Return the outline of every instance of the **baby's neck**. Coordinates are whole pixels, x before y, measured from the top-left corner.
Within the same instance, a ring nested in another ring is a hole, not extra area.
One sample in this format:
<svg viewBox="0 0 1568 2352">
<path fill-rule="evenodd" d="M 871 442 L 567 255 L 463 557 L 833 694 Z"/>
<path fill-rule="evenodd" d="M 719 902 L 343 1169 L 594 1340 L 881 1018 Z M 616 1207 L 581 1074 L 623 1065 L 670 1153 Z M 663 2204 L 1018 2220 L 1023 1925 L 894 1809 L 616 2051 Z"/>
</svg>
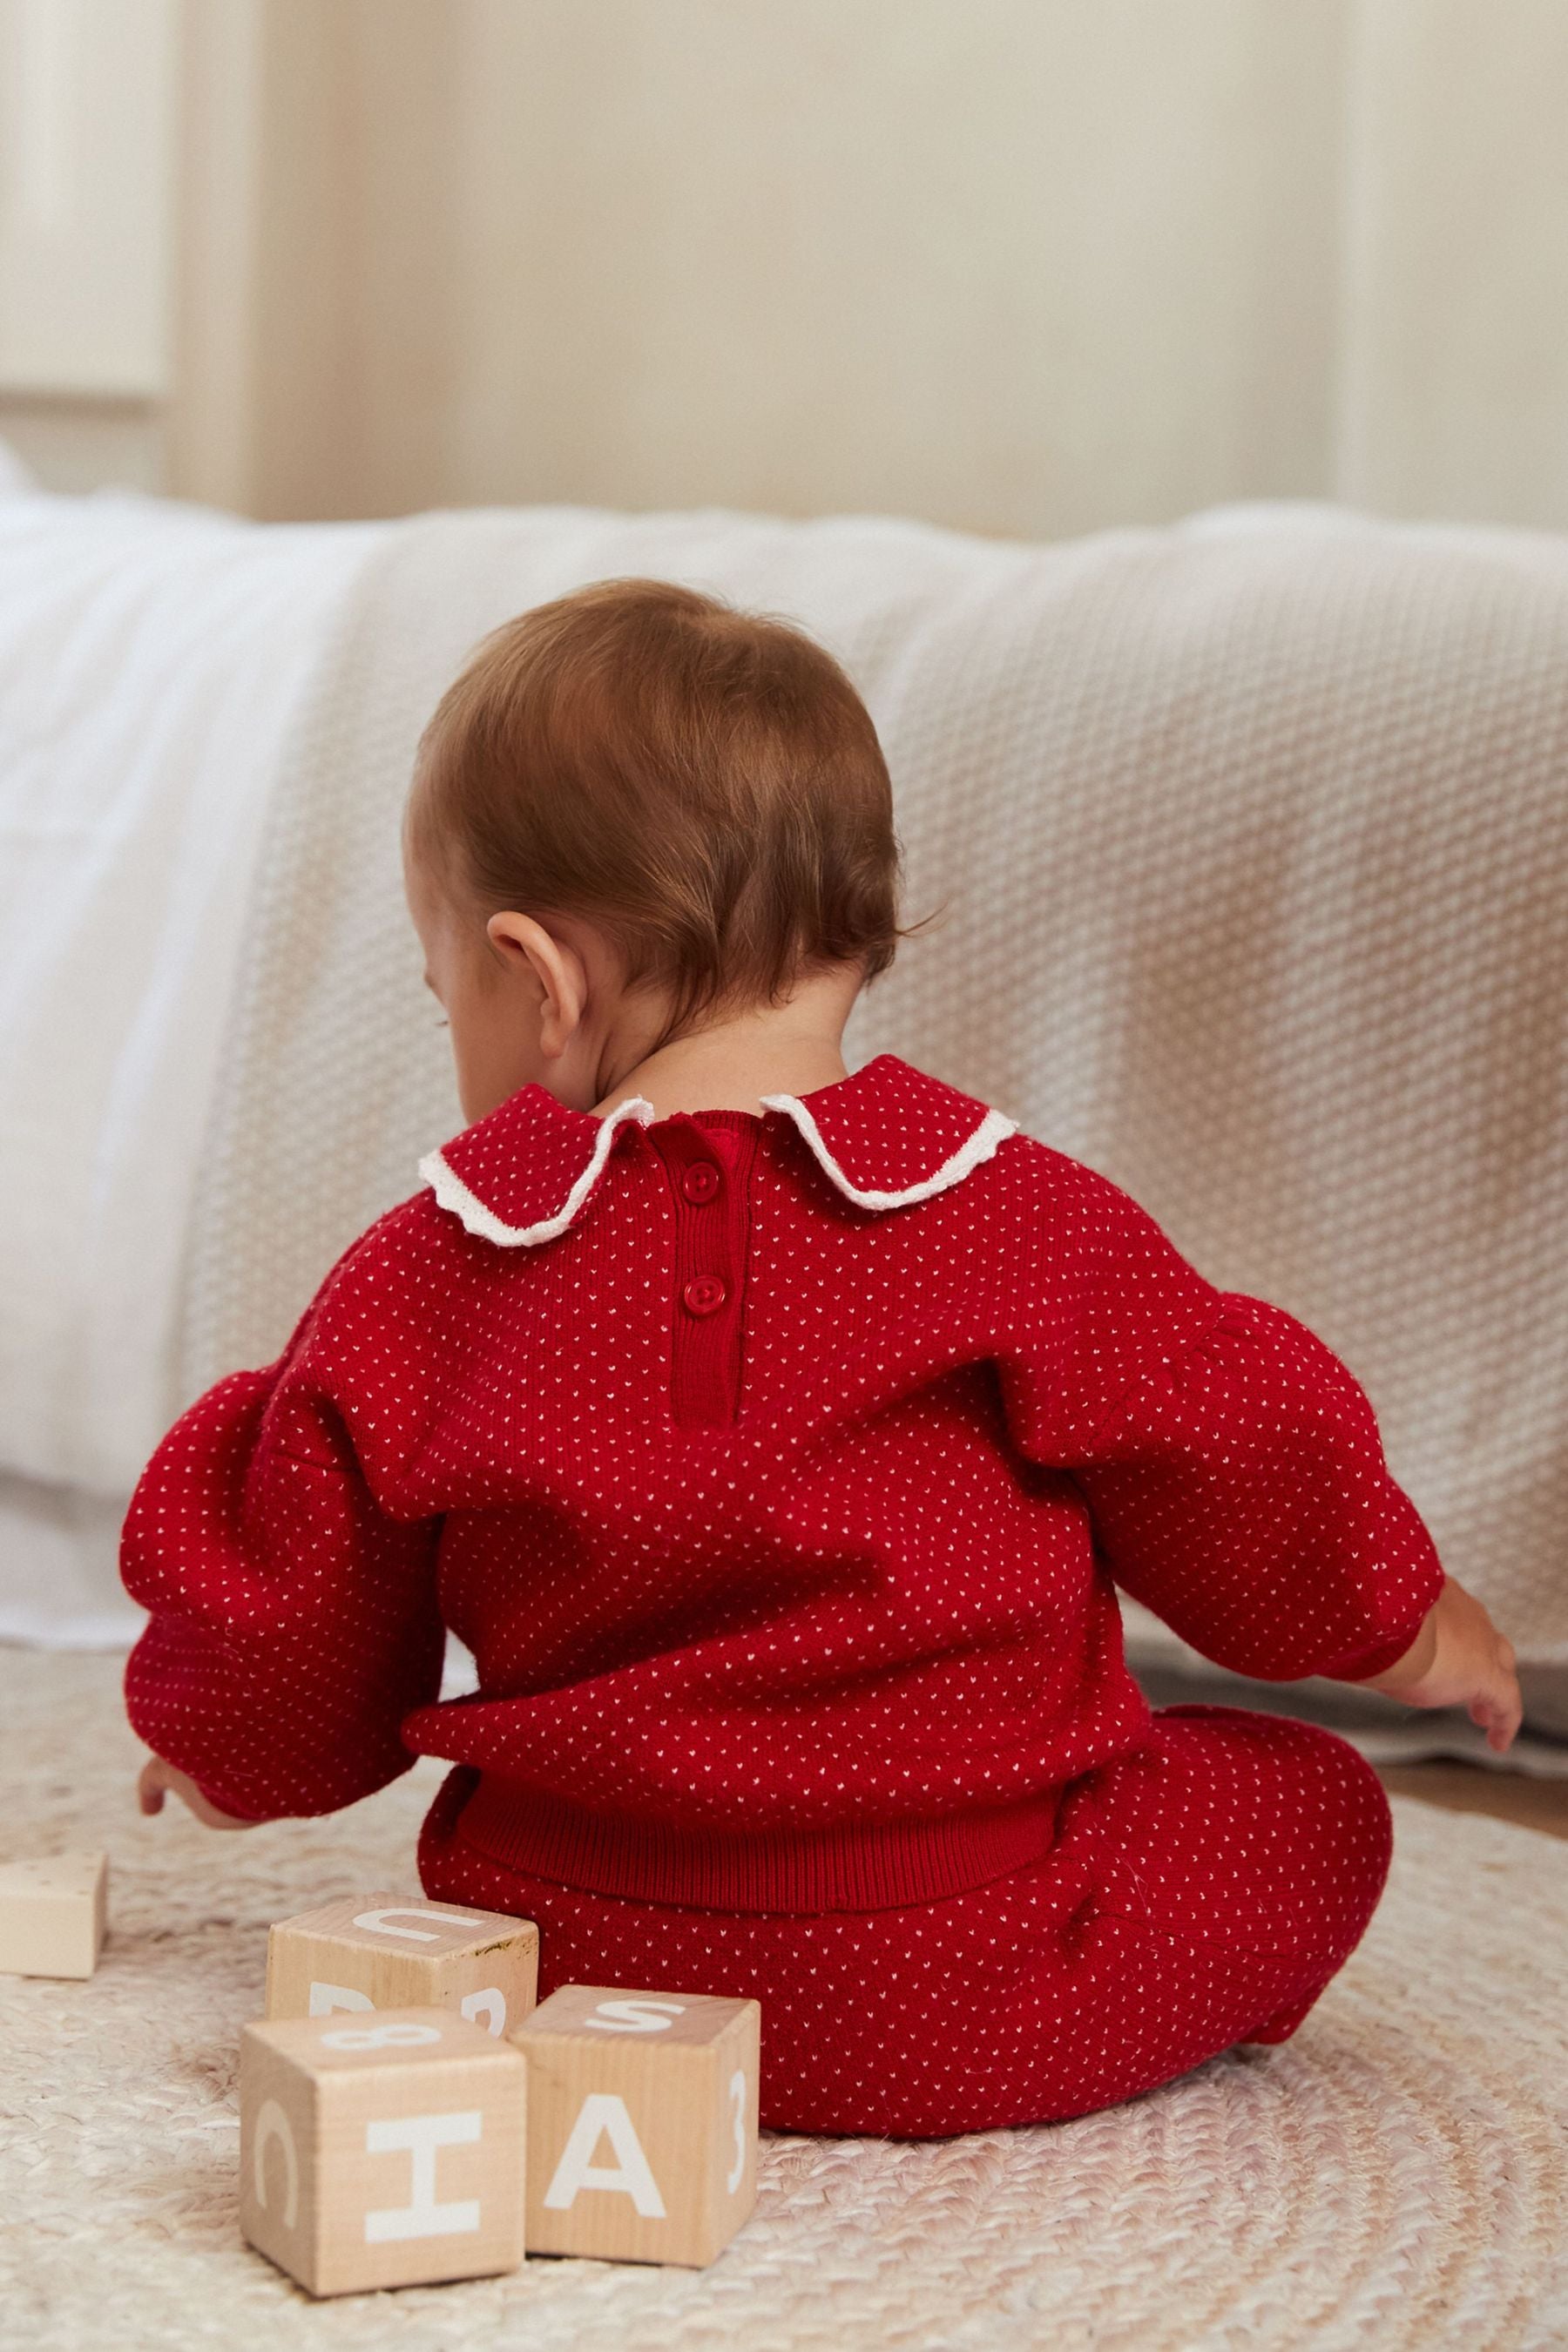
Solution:
<svg viewBox="0 0 1568 2352">
<path fill-rule="evenodd" d="M 804 1096 L 848 1076 L 841 1047 L 842 1029 L 859 986 L 857 976 L 828 973 L 803 984 L 783 1007 L 754 1011 L 689 1036 L 675 1039 L 625 1070 L 594 1108 L 595 1116 L 604 1116 L 624 1100 L 639 1095 L 652 1103 L 658 1119 L 681 1112 L 724 1108 L 760 1114 L 763 1094 Z"/>
</svg>

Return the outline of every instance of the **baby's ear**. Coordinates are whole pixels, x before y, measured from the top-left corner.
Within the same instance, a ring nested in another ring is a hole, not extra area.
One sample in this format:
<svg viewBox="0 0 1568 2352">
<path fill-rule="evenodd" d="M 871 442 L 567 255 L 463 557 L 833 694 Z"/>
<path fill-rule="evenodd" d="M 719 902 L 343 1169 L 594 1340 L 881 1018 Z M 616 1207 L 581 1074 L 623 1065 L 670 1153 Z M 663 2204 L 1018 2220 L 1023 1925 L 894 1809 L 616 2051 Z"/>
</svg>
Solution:
<svg viewBox="0 0 1568 2352">
<path fill-rule="evenodd" d="M 486 937 L 492 950 L 504 961 L 515 967 L 532 962 L 537 969 L 539 940 L 549 941 L 549 935 L 535 919 L 515 911 L 507 910 L 495 913 L 488 919 L 485 928 Z"/>
<path fill-rule="evenodd" d="M 531 981 L 540 999 L 541 1020 L 545 1028 L 559 1032 L 563 1045 L 578 1030 L 589 996 L 588 972 L 583 956 L 568 940 L 552 932 L 532 917 L 507 909 L 490 916 L 485 928 L 490 950 L 511 979 Z"/>
</svg>

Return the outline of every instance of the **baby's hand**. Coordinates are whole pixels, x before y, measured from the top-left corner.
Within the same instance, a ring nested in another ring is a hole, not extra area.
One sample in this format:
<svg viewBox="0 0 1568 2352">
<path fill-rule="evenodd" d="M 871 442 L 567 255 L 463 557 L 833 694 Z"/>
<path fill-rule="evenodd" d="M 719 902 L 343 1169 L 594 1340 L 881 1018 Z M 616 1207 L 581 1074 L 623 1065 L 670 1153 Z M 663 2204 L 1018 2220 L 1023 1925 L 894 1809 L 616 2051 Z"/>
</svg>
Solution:
<svg viewBox="0 0 1568 2352">
<path fill-rule="evenodd" d="M 251 1821 L 226 1814 L 212 1805 L 191 1778 L 155 1756 L 143 1767 L 137 1784 L 141 1811 L 147 1816 L 163 1811 L 166 1791 L 174 1791 L 202 1823 L 216 1829 L 240 1830 L 257 1825 Z"/>
<path fill-rule="evenodd" d="M 1422 1708 L 1465 1706 L 1472 1720 L 1486 1730 L 1489 1746 L 1499 1754 L 1508 1750 L 1521 1725 L 1522 1706 L 1513 1647 L 1496 1627 L 1483 1605 L 1449 1576 L 1414 1643 L 1384 1675 L 1364 1679 L 1363 1685 Z"/>
</svg>

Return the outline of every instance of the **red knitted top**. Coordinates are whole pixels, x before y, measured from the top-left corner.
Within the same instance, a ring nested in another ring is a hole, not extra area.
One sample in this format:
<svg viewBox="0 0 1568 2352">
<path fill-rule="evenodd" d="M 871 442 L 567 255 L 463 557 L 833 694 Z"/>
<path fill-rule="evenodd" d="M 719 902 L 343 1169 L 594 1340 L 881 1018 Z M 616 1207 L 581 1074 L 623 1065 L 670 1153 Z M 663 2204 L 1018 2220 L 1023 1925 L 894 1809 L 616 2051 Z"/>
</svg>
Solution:
<svg viewBox="0 0 1568 2352">
<path fill-rule="evenodd" d="M 427 1188 L 382 1218 L 335 1265 L 275 1366 L 224 1381 L 177 1422 L 142 1477 L 123 1532 L 123 1581 L 153 1613 L 126 1674 L 134 1728 L 230 1813 L 263 1818 L 345 1806 L 430 1752 L 478 1769 L 463 1834 L 512 1866 L 601 1891 L 770 1909 L 934 1899 L 1043 1852 L 1061 1783 L 1141 1741 L 1149 1709 L 1125 1666 L 1113 1578 L 1215 1660 L 1261 1678 L 1377 1674 L 1410 1644 L 1443 1580 L 1430 1535 L 1387 1469 L 1369 1401 L 1337 1357 L 1284 1309 L 1211 1286 L 1126 1192 L 952 1087 L 888 1054 L 806 1097 L 659 1119 L 637 1097 L 600 1120 L 530 1085 L 421 1166 Z M 476 1654 L 479 1693 L 437 1705 L 446 1626 Z"/>
</svg>

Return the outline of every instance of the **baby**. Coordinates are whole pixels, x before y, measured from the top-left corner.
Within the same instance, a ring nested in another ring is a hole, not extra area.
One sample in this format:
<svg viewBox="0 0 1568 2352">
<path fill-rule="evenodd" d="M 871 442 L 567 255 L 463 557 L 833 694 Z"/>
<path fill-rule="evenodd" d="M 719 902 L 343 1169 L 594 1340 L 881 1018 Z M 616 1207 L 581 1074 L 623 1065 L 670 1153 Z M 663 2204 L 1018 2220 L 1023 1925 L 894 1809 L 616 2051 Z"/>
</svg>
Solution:
<svg viewBox="0 0 1568 2352">
<path fill-rule="evenodd" d="M 1268 1681 L 1323 1675 L 1469 1714 L 1504 1750 L 1521 1717 L 1511 1648 L 1441 1565 L 1415 1508 L 1389 1475 L 1368 1398 L 1328 1347 L 1282 1308 L 1210 1286 L 1129 1195 L 979 1099 L 888 1053 L 850 1074 L 840 1044 L 849 1010 L 903 938 L 889 780 L 870 719 L 840 667 L 797 629 L 654 581 L 570 594 L 500 629 L 442 700 L 421 741 L 405 830 L 408 901 L 452 1039 L 466 1130 L 421 1165 L 424 1186 L 345 1252 L 272 1367 L 228 1378 L 184 1414 L 144 1472 L 124 1528 L 123 1580 L 153 1614 L 126 1674 L 148 1812 L 172 1790 L 218 1827 L 351 1805 L 430 1753 L 452 1764 L 419 1840 L 426 1892 L 540 1922 L 542 1982 L 655 1984 L 763 2002 L 762 2123 L 797 2131 L 930 2137 L 1082 2114 L 1164 2082 L 1231 2044 L 1288 2037 L 1364 1933 L 1390 1860 L 1390 1812 L 1375 1774 L 1346 1742 L 1293 1719 L 1210 1705 L 1151 1709 L 1123 1662 L 1118 1583 L 1216 1662 Z M 447 1629 L 475 1653 L 478 1691 L 438 1703 Z"/>
</svg>

